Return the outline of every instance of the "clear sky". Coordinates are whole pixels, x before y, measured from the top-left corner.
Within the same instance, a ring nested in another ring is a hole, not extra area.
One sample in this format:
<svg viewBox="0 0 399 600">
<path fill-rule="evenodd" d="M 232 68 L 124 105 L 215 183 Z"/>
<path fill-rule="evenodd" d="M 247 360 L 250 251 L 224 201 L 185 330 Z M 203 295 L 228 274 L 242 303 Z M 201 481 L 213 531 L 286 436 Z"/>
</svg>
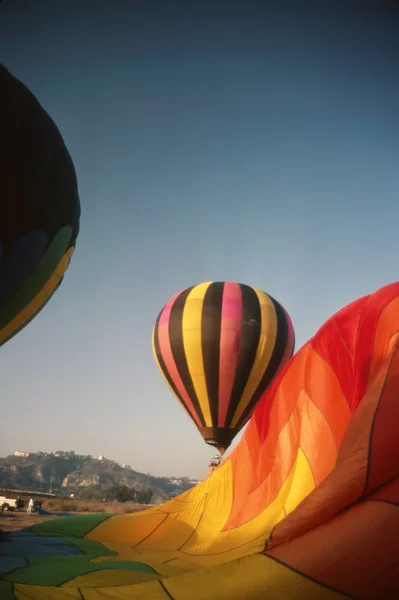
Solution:
<svg viewBox="0 0 399 600">
<path fill-rule="evenodd" d="M 151 330 L 160 309 L 173 294 L 189 285 L 210 280 L 232 280 L 250 284 L 269 292 L 285 306 L 293 320 L 299 348 L 333 312 L 346 303 L 399 277 L 399 3 L 388 0 L 267 0 L 251 1 L 95 0 L 4 0 L 0 6 L 0 60 L 35 93 L 61 130 L 77 169 L 82 206 L 81 230 L 76 253 L 63 284 L 45 310 L 27 328 L 1 349 L 2 402 L 0 456 L 18 449 L 52 451 L 63 449 L 108 457 L 153 474 L 204 477 L 213 449 L 207 447 L 159 374 L 151 352 Z"/>
</svg>

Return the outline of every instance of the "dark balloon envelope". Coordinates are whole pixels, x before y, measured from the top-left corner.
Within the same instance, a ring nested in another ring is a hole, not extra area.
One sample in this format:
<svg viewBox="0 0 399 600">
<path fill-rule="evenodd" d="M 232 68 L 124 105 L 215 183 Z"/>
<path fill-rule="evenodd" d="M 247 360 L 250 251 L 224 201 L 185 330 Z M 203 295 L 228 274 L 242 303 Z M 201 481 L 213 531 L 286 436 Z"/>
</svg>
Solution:
<svg viewBox="0 0 399 600">
<path fill-rule="evenodd" d="M 32 320 L 48 301 L 60 284 L 73 252 L 79 229 L 80 207 L 75 169 L 58 128 L 31 92 L 0 64 L 0 297 L 0 346 L 6 342 Z"/>
<path fill-rule="evenodd" d="M 153 349 L 159 367 L 167 382 L 199 430 L 206 443 L 216 447 L 223 454 L 237 434 L 248 421 L 259 399 L 278 371 L 292 355 L 294 348 L 294 331 L 289 316 L 281 305 L 269 295 L 253 287 L 231 282 L 210 282 L 190 287 L 173 297 L 160 312 L 153 331 Z"/>
</svg>

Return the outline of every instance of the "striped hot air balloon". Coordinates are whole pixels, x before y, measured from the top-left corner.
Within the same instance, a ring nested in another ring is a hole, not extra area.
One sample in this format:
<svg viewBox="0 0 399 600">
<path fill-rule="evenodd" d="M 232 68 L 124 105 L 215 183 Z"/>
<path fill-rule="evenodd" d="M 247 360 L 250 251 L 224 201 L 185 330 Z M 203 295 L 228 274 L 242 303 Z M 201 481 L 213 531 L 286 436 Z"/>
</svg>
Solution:
<svg viewBox="0 0 399 600">
<path fill-rule="evenodd" d="M 269 295 L 251 286 L 230 282 L 207 282 L 189 288 L 175 295 L 161 310 L 153 330 L 153 350 L 158 365 L 165 379 L 199 430 L 206 443 L 216 447 L 223 454 L 237 434 L 249 419 L 259 399 L 278 371 L 292 355 L 294 348 L 294 331 L 290 318 L 282 306 Z"/>
</svg>

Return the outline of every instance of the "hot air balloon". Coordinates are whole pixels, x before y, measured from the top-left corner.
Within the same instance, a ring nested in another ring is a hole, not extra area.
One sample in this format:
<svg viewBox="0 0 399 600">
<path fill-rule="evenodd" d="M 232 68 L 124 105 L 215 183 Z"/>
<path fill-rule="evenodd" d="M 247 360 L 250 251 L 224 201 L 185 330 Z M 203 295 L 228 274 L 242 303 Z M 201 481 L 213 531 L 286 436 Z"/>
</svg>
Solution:
<svg viewBox="0 0 399 600">
<path fill-rule="evenodd" d="M 206 443 L 217 448 L 222 456 L 236 435 L 249 420 L 259 399 L 276 374 L 292 355 L 294 347 L 294 331 L 290 318 L 282 306 L 268 294 L 250 286 L 232 282 L 207 282 L 189 288 L 175 295 L 161 310 L 153 330 L 153 350 L 158 365 L 168 384 L 199 430 Z"/>
<path fill-rule="evenodd" d="M 60 284 L 73 252 L 79 228 L 80 207 L 76 177 L 72 161 L 57 127 L 30 91 L 4 67 L 0 65 L 0 265 L 0 346 L 30 322 L 46 303 Z"/>
</svg>

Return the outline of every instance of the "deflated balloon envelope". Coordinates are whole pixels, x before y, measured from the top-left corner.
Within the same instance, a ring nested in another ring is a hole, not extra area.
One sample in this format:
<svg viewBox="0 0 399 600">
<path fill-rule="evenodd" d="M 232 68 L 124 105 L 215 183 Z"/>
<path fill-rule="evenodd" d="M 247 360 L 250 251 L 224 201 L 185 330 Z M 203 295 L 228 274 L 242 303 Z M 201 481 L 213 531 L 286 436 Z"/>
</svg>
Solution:
<svg viewBox="0 0 399 600">
<path fill-rule="evenodd" d="M 24 327 L 43 307 L 60 284 L 73 252 L 79 229 L 80 207 L 75 170 L 61 135 L 55 124 L 30 91 L 0 64 L 0 297 L 0 346 Z"/>
<path fill-rule="evenodd" d="M 236 435 L 248 421 L 259 399 L 276 374 L 292 355 L 294 347 L 294 331 L 289 316 L 281 305 L 269 295 L 251 286 L 230 282 L 208 282 L 191 287 L 174 296 L 160 312 L 153 331 L 153 349 L 157 363 L 167 382 L 199 430 L 206 443 L 216 447 L 223 454 Z"/>
</svg>

